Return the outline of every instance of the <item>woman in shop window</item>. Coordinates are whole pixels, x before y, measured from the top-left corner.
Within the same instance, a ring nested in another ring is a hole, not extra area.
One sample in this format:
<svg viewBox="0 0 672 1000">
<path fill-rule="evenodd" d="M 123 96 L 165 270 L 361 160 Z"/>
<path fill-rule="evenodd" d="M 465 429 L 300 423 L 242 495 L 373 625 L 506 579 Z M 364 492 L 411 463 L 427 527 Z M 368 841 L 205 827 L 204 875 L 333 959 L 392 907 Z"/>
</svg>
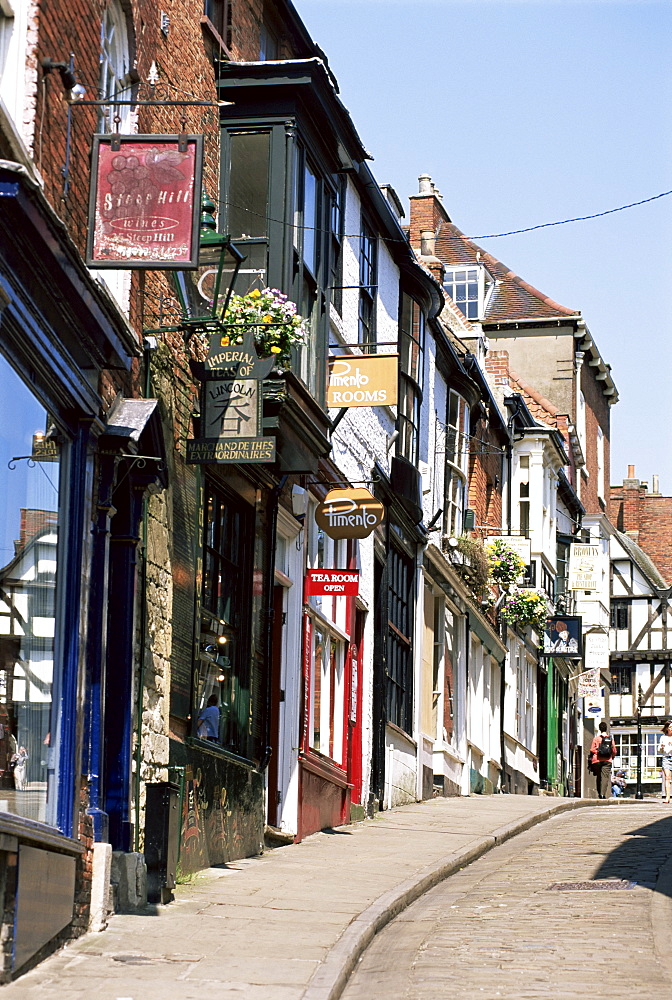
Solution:
<svg viewBox="0 0 672 1000">
<path fill-rule="evenodd" d="M 662 755 L 662 760 L 663 798 L 666 803 L 670 803 L 670 796 L 672 788 L 672 722 L 667 721 L 662 729 L 662 735 L 659 741 L 658 749 L 658 753 Z"/>
</svg>

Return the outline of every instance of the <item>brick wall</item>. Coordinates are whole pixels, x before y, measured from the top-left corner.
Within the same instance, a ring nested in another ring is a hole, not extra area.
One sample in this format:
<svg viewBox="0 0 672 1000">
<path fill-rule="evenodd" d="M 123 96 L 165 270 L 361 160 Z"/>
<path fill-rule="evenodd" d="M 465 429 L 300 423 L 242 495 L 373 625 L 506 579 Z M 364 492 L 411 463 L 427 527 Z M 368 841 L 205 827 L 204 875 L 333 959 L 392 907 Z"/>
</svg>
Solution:
<svg viewBox="0 0 672 1000">
<path fill-rule="evenodd" d="M 672 498 L 649 492 L 647 483 L 633 477 L 624 479 L 622 485 L 611 486 L 608 507 L 609 517 L 618 530 L 629 534 L 633 539 L 653 561 L 668 585 L 672 585 Z"/>
<path fill-rule="evenodd" d="M 606 512 L 610 478 L 610 406 L 602 390 L 602 382 L 596 380 L 593 368 L 584 362 L 581 367 L 580 385 L 585 397 L 585 421 L 586 433 L 585 456 L 587 476 L 582 474 L 581 500 L 588 513 Z M 604 496 L 598 496 L 598 468 L 597 447 L 598 427 L 602 428 L 604 453 Z"/>
</svg>

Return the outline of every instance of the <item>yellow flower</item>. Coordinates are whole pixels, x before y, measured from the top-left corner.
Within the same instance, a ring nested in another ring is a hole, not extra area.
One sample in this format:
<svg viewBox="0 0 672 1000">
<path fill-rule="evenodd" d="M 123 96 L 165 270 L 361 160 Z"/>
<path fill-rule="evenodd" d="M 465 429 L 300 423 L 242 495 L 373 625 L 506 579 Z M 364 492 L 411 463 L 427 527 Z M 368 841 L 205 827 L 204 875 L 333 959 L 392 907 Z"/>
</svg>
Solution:
<svg viewBox="0 0 672 1000">
<path fill-rule="evenodd" d="M 272 354 L 277 354 L 282 353 L 282 351 L 280 347 L 276 346 L 271 346 L 270 350 Z"/>
<path fill-rule="evenodd" d="M 253 298 L 257 298 L 261 296 L 261 293 L 259 289 L 254 289 L 253 291 L 249 293 L 249 297 Z"/>
<path fill-rule="evenodd" d="M 268 314 L 262 318 L 262 322 L 266 324 L 274 322 L 273 321 L 273 317 L 269 314 Z"/>
<path fill-rule="evenodd" d="M 228 346 L 230 342 L 230 340 L 228 336 L 222 336 L 221 341 L 221 346 L 224 347 Z"/>
</svg>

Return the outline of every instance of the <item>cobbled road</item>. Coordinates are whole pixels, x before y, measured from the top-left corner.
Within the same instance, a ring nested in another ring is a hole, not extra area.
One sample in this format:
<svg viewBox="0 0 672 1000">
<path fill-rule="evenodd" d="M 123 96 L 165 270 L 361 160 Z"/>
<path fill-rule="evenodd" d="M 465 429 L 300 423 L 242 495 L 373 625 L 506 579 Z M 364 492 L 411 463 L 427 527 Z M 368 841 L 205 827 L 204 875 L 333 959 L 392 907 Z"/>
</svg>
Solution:
<svg viewBox="0 0 672 1000">
<path fill-rule="evenodd" d="M 373 995 L 390 1000 L 476 1000 L 550 998 L 561 1000 L 609 998 L 613 1000 L 671 1000 L 672 988 L 672 806 L 654 801 L 580 810 L 554 818 L 500 846 L 424 895 L 383 930 L 365 953 L 342 996 L 344 1000 L 370 1000 Z M 610 890 L 595 887 L 611 883 Z"/>
</svg>

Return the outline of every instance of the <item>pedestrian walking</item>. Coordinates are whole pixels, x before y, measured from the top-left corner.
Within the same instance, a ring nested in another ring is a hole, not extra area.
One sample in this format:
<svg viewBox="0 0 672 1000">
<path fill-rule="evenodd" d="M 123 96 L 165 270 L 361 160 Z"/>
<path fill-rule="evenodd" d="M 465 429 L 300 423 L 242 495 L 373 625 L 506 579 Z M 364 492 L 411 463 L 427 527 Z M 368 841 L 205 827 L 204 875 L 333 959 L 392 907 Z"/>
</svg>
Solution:
<svg viewBox="0 0 672 1000">
<path fill-rule="evenodd" d="M 596 777 L 596 786 L 599 800 L 610 797 L 611 791 L 611 779 L 612 761 L 616 754 L 616 747 L 612 737 L 608 733 L 608 727 L 606 721 L 601 721 L 598 728 L 598 732 L 592 741 L 589 754 L 589 763 Z"/>
<path fill-rule="evenodd" d="M 672 788 L 672 722 L 667 721 L 662 729 L 662 735 L 659 741 L 658 749 L 658 753 L 662 755 L 662 760 L 663 798 L 666 803 L 670 803 L 670 795 Z"/>
</svg>

